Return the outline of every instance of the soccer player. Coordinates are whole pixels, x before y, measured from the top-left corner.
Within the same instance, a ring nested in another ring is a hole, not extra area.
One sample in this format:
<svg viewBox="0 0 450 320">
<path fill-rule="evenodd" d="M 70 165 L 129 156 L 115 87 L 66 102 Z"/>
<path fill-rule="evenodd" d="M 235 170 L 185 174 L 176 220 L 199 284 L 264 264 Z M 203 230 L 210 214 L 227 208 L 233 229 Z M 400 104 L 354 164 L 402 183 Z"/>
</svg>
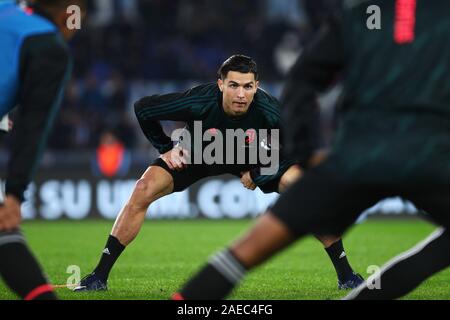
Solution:
<svg viewBox="0 0 450 320">
<path fill-rule="evenodd" d="M 206 161 L 191 164 L 187 163 L 186 154 L 181 155 L 178 151 L 174 152 L 172 139 L 164 133 L 159 121 L 166 120 L 185 121 L 187 125 L 186 130 L 195 138 L 196 121 L 201 121 L 202 130 L 201 137 L 205 133 L 224 133 L 230 129 L 246 131 L 248 135 L 240 142 L 247 145 L 247 152 L 253 145 L 249 141 L 258 141 L 259 129 L 278 129 L 280 118 L 278 101 L 259 88 L 257 65 L 251 58 L 241 55 L 234 55 L 224 62 L 218 72 L 218 82 L 195 87 L 185 92 L 145 97 L 135 103 L 135 111 L 141 127 L 149 141 L 157 148 L 162 156 L 152 163 L 137 182 L 130 198 L 121 211 L 117 218 L 107 242 L 99 263 L 93 272 L 83 279 L 75 291 L 98 290 L 107 290 L 107 280 L 114 263 L 126 246 L 130 244 L 139 232 L 150 204 L 163 196 L 183 190 L 202 178 L 229 173 L 241 177 L 242 184 L 251 190 L 257 186 L 264 192 L 280 192 L 302 175 L 301 169 L 291 161 L 281 159 L 278 170 L 272 175 L 264 175 L 261 162 L 252 165 L 247 161 L 242 164 L 216 163 L 209 166 Z M 338 287 L 344 289 L 352 288 L 362 282 L 361 277 L 353 271 L 347 260 L 340 237 L 318 236 L 334 264 L 338 277 Z M 193 149 L 191 157 L 195 159 L 198 153 L 202 154 L 210 145 L 200 145 L 200 150 Z M 185 147 L 182 151 L 198 142 L 193 139 Z M 225 145 L 229 146 L 232 141 L 226 141 Z M 233 151 L 235 156 L 240 150 Z"/>
<path fill-rule="evenodd" d="M 180 299 L 218 299 L 226 297 L 248 270 L 252 269 L 307 234 L 342 234 L 356 219 L 361 212 L 385 197 L 400 196 L 410 200 L 439 225 L 443 227 L 416 247 L 394 259 L 381 270 L 381 289 L 375 290 L 363 284 L 348 296 L 349 299 L 392 299 L 401 297 L 413 289 L 428 277 L 450 265 L 450 165 L 450 66 L 448 62 L 450 55 L 448 14 L 450 3 L 415 0 L 375 1 L 378 7 L 371 10 L 380 13 L 368 21 L 367 8 L 370 3 L 363 1 L 348 2 L 340 18 L 332 20 L 305 50 L 291 73 L 284 97 L 287 120 L 287 152 L 305 152 L 298 139 L 309 127 L 302 121 L 302 114 L 313 115 L 315 95 L 332 82 L 339 72 L 344 71 L 344 94 L 341 113 L 341 123 L 331 153 L 322 164 L 306 172 L 302 178 L 283 194 L 273 208 L 259 219 L 253 228 L 230 248 L 211 259 L 173 298 Z"/>
<path fill-rule="evenodd" d="M 77 31 L 68 29 L 66 22 L 69 17 L 67 7 L 71 4 L 76 4 L 84 8 L 84 1 L 80 0 L 35 0 L 33 8 L 22 9 L 14 1 L 1 1 L 0 9 L 0 118 L 18 106 L 14 126 L 15 139 L 11 149 L 11 154 L 8 166 L 4 201 L 0 208 L 0 274 L 7 285 L 23 299 L 55 299 L 56 296 L 36 260 L 28 248 L 24 237 L 18 228 L 21 218 L 20 205 L 24 198 L 24 192 L 33 175 L 44 147 L 62 96 L 63 91 L 71 70 L 71 60 L 65 42 Z"/>
</svg>

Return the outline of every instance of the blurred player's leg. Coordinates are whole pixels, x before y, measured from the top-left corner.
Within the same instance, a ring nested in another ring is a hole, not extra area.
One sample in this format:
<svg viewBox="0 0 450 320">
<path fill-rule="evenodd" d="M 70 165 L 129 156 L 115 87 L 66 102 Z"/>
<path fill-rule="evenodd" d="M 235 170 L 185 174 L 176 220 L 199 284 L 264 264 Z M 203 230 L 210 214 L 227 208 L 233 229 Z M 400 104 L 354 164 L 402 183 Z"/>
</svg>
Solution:
<svg viewBox="0 0 450 320">
<path fill-rule="evenodd" d="M 353 291 L 344 299 L 349 300 L 371 300 L 380 299 L 384 300 L 400 298 L 419 286 L 421 283 L 434 274 L 450 266 L 450 233 L 441 228 L 436 231 L 426 239 L 408 251 L 399 255 L 386 264 L 375 278 L 371 280 L 372 284 L 379 284 L 379 289 L 375 285 L 369 286 L 364 284 Z"/>
<path fill-rule="evenodd" d="M 22 298 L 26 300 L 48 300 L 57 299 L 52 287 L 44 276 L 38 263 L 26 245 L 25 239 L 19 231 L 11 232 L 0 232 L 0 274 L 8 286 Z"/>
<path fill-rule="evenodd" d="M 358 184 L 349 182 L 348 178 L 335 173 L 329 167 L 307 172 L 302 180 L 296 183 L 283 194 L 272 209 L 273 214 L 269 213 L 261 217 L 250 231 L 228 250 L 213 257 L 203 269 L 184 286 L 182 290 L 174 295 L 172 299 L 221 299 L 227 296 L 243 277 L 246 271 L 259 265 L 286 247 L 294 241 L 309 233 L 322 234 L 342 234 L 356 219 L 363 210 L 373 205 L 382 197 L 372 190 L 367 189 Z"/>
<path fill-rule="evenodd" d="M 187 299 L 191 300 L 202 299 L 221 299 L 228 295 L 231 291 L 239 282 L 248 270 L 264 261 L 270 257 L 276 252 L 287 246 L 295 239 L 286 226 L 277 218 L 270 213 L 266 213 L 259 219 L 254 227 L 230 249 L 223 251 L 212 257 L 207 265 L 193 278 L 188 282 L 180 292 L 173 295 L 173 299 Z"/>
<path fill-rule="evenodd" d="M 348 261 L 347 257 L 341 237 L 329 235 L 323 236 L 315 235 L 316 238 L 323 244 L 324 248 L 333 264 L 338 280 L 338 289 L 353 289 L 360 285 L 364 281 L 360 274 L 355 272 Z M 287 188 L 300 179 L 303 174 L 303 172 L 298 165 L 293 165 L 281 176 L 278 188 L 280 193 L 284 192 Z M 325 159 L 325 153 L 321 153 L 316 156 L 314 166 L 316 166 Z"/>
<path fill-rule="evenodd" d="M 370 290 L 364 286 L 358 288 L 347 297 L 347 299 L 394 299 L 402 297 L 414 289 L 432 275 L 450 266 L 450 233 L 448 228 L 450 224 L 449 212 L 450 208 L 450 189 L 447 184 L 435 186 L 430 186 L 426 184 L 418 184 L 420 188 L 414 188 L 412 192 L 405 192 L 404 197 L 410 199 L 417 207 L 426 212 L 428 217 L 434 220 L 438 224 L 446 227 L 437 230 L 426 239 L 408 251 L 400 255 L 393 259 L 383 267 L 381 273 L 376 280 L 380 286 L 379 290 Z"/>
<path fill-rule="evenodd" d="M 132 242 L 139 232 L 150 204 L 160 198 L 171 193 L 173 189 L 173 177 L 164 169 L 157 166 L 150 166 L 136 183 L 135 187 L 131 196 L 118 215 L 99 262 L 93 273 L 83 279 L 75 291 L 92 290 L 103 290 L 107 289 L 106 283 L 110 272 L 114 264 L 126 246 Z"/>
</svg>

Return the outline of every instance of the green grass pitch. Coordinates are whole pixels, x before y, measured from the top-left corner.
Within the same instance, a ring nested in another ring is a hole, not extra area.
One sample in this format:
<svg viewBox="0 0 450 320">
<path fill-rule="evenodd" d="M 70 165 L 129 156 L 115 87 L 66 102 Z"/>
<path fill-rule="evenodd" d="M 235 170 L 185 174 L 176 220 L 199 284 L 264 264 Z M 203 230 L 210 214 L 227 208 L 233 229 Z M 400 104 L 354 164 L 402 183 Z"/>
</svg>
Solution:
<svg viewBox="0 0 450 320">
<path fill-rule="evenodd" d="M 248 228 L 253 222 L 249 220 L 239 221 L 224 221 L 190 220 L 188 221 L 146 221 L 137 239 L 127 248 L 119 259 L 110 276 L 108 292 L 99 293 L 75 293 L 65 288 L 56 290 L 61 299 L 166 299 L 194 272 L 204 263 L 210 254 L 222 248 Z M 346 294 L 337 290 L 336 277 L 330 261 L 320 243 L 310 237 L 299 242 L 249 275 L 238 289 L 234 291 L 230 299 L 294 299 L 339 299 Z M 66 272 L 68 266 L 75 265 L 80 266 L 82 276 L 91 271 L 96 264 L 112 225 L 111 221 L 92 221 L 77 222 L 70 221 L 52 222 L 25 222 L 23 228 L 29 243 L 54 284 L 65 284 L 70 274 Z M 404 251 L 431 233 L 434 227 L 419 220 L 399 220 L 373 220 L 357 226 L 345 235 L 344 242 L 349 259 L 354 268 L 367 278 L 366 268 L 371 265 L 381 265 L 395 255 Z M 405 299 L 450 299 L 450 268 L 425 282 L 421 287 L 409 295 Z M 16 299 L 0 281 L 0 299 Z"/>
</svg>

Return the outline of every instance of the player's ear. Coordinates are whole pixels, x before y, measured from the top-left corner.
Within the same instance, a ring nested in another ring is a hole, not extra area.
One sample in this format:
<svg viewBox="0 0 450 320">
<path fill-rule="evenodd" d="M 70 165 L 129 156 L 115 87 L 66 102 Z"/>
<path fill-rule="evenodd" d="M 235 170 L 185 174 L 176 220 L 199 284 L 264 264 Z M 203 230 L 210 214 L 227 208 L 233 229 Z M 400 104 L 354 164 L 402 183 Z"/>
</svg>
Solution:
<svg viewBox="0 0 450 320">
<path fill-rule="evenodd" d="M 222 93 L 223 91 L 224 83 L 222 79 L 219 78 L 217 83 L 219 88 Z"/>
<path fill-rule="evenodd" d="M 259 81 L 255 81 L 255 92 L 258 90 L 259 86 Z"/>
</svg>

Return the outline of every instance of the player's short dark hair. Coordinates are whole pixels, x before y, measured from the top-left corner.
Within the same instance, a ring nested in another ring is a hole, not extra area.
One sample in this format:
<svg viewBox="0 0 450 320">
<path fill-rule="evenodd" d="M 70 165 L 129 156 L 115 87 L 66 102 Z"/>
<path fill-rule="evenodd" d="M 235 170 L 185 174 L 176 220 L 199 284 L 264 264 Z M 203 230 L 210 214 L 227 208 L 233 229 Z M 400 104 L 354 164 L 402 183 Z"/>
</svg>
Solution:
<svg viewBox="0 0 450 320">
<path fill-rule="evenodd" d="M 221 66 L 218 71 L 218 77 L 223 80 L 227 77 L 229 71 L 233 71 L 243 73 L 253 73 L 255 77 L 255 80 L 258 80 L 259 75 L 258 74 L 258 70 L 256 62 L 250 57 L 244 55 L 236 54 L 227 59 Z"/>
</svg>

